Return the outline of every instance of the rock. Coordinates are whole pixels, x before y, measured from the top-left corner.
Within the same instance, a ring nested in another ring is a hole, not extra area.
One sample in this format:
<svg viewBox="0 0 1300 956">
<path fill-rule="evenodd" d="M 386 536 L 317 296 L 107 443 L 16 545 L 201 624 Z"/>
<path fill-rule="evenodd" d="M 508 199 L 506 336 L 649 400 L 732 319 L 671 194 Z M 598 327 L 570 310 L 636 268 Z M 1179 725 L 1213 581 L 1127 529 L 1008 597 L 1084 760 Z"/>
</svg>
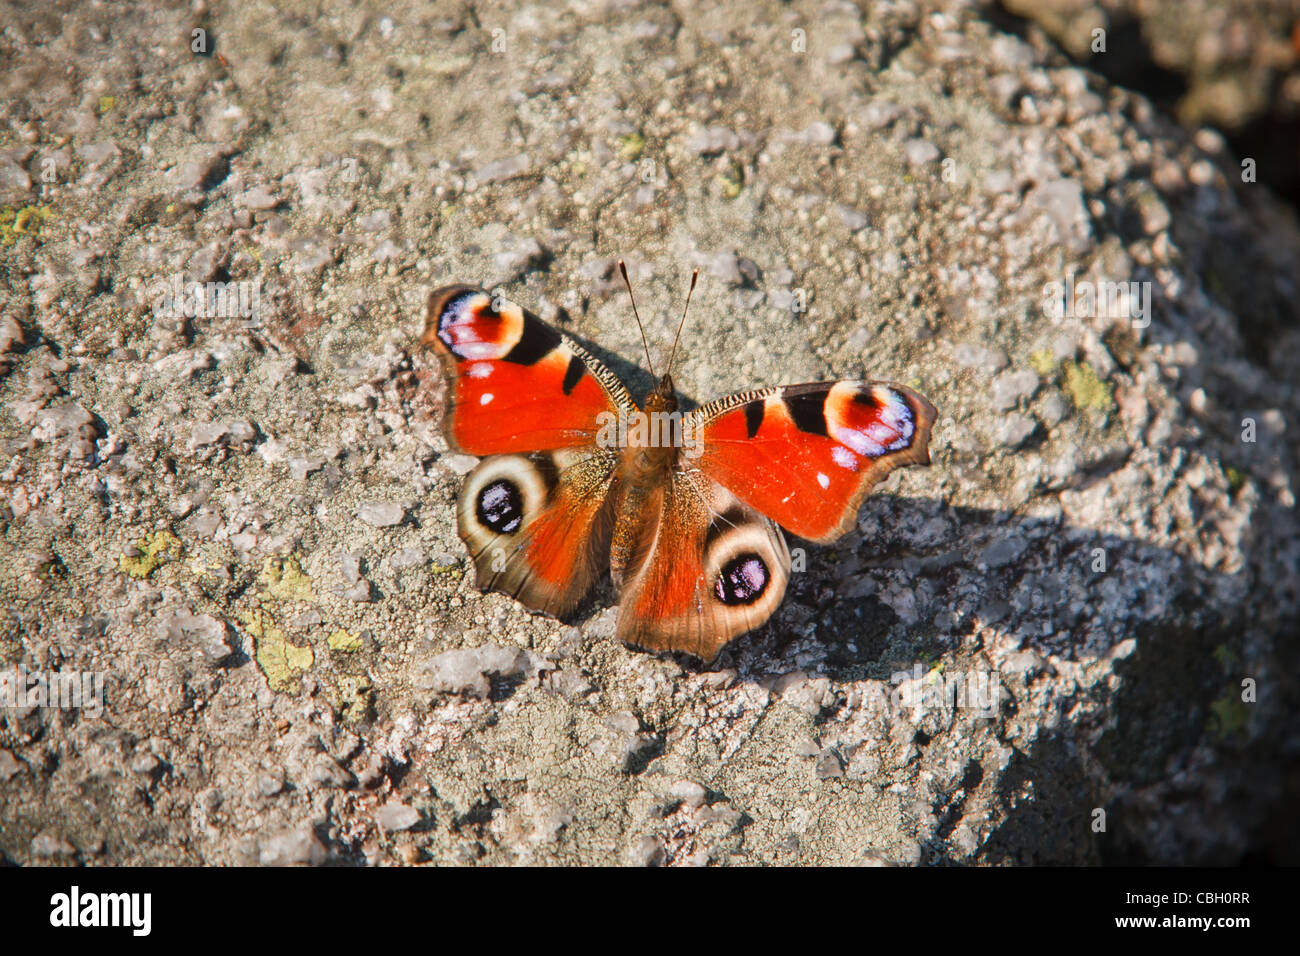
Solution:
<svg viewBox="0 0 1300 956">
<path fill-rule="evenodd" d="M 31 179 L 23 168 L 11 160 L 5 159 L 0 159 L 0 194 L 15 196 L 28 192 L 31 187 Z"/>
<path fill-rule="evenodd" d="M 1026 211 L 1038 211 L 1051 223 L 1058 241 L 1075 250 L 1084 248 L 1091 237 L 1091 218 L 1084 203 L 1083 187 L 1078 181 L 1067 179 L 1057 179 L 1036 186 L 1025 196 L 1024 207 Z"/>
<path fill-rule="evenodd" d="M 358 510 L 358 517 L 364 522 L 375 527 L 390 527 L 399 525 L 405 520 L 406 514 L 405 508 L 402 504 L 394 502 L 367 502 L 361 504 Z"/>
<path fill-rule="evenodd" d="M 827 58 L 827 62 L 834 66 L 842 65 L 856 58 L 856 51 L 853 45 L 849 43 L 842 43 L 834 46 L 828 51 Z"/>
<path fill-rule="evenodd" d="M 939 161 L 941 154 L 940 150 L 933 144 L 925 140 L 913 139 L 906 142 L 903 147 L 904 156 L 909 166 L 918 167 Z"/>
<path fill-rule="evenodd" d="M 132 759 L 130 763 L 130 769 L 137 774 L 146 775 L 151 774 L 159 765 L 159 760 L 155 755 L 147 751 L 143 751 L 136 754 Z"/>
<path fill-rule="evenodd" d="M 0 320 L 0 355 L 16 351 L 24 344 L 25 338 L 20 324 L 10 315 L 1 315 Z"/>
<path fill-rule="evenodd" d="M 366 232 L 377 232 L 389 227 L 392 222 L 392 215 L 388 209 L 378 209 L 357 218 L 357 226 Z"/>
<path fill-rule="evenodd" d="M 656 735 L 642 731 L 639 719 L 629 712 L 624 711 L 615 714 L 604 721 L 607 734 L 592 745 L 594 751 L 605 756 L 623 773 L 634 773 L 658 751 L 662 743 Z"/>
<path fill-rule="evenodd" d="M 448 651 L 434 656 L 417 667 L 417 686 L 438 694 L 466 694 L 473 697 L 486 698 L 490 695 L 493 678 L 505 681 L 527 679 L 554 666 L 542 658 L 526 650 L 493 644 L 487 644 L 480 647 Z"/>
<path fill-rule="evenodd" d="M 323 468 L 325 464 L 324 456 L 314 455 L 307 457 L 297 457 L 289 459 L 288 464 L 290 475 L 294 480 L 301 481 L 305 480 L 307 476 Z"/>
<path fill-rule="evenodd" d="M 691 135 L 686 144 L 689 150 L 700 155 L 712 155 L 736 150 L 740 144 L 739 138 L 733 131 L 722 126 L 715 125 L 698 130 Z"/>
<path fill-rule="evenodd" d="M 820 756 L 815 765 L 815 776 L 820 780 L 840 779 L 844 774 L 844 769 L 839 755 L 829 750 Z"/>
<path fill-rule="evenodd" d="M 395 800 L 391 800 L 376 811 L 375 820 L 378 825 L 385 830 L 392 832 L 396 832 L 408 830 L 420 822 L 420 813 L 413 808 Z"/>
<path fill-rule="evenodd" d="M 531 169 L 532 162 L 529 156 L 524 153 L 514 156 L 500 159 L 485 165 L 476 171 L 475 177 L 481 184 L 492 184 L 504 182 L 525 174 Z"/>
<path fill-rule="evenodd" d="M 341 554 L 339 566 L 342 585 L 335 591 L 344 599 L 355 602 L 364 603 L 373 600 L 373 585 L 362 573 L 362 555 L 358 552 Z"/>
<path fill-rule="evenodd" d="M 229 428 L 223 423 L 203 423 L 193 427 L 191 431 L 190 448 L 194 450 L 220 444 L 229 434 Z"/>
<path fill-rule="evenodd" d="M 257 790 L 263 797 L 272 797 L 283 791 L 285 784 L 284 773 L 278 770 L 260 772 L 256 779 Z"/>
<path fill-rule="evenodd" d="M 980 563 L 990 568 L 996 568 L 1003 567 L 1019 559 L 1024 554 L 1028 543 L 1019 537 L 1011 536 L 999 538 L 985 548 L 978 558 Z"/>
<path fill-rule="evenodd" d="M 478 459 L 473 456 L 461 454 L 448 454 L 440 457 L 440 462 L 454 473 L 462 477 L 474 469 L 478 463 Z"/>
<path fill-rule="evenodd" d="M 862 231 L 869 225 L 870 220 L 865 212 L 843 205 L 837 205 L 836 210 L 845 226 L 852 232 Z"/>
<path fill-rule="evenodd" d="M 991 392 L 993 410 L 1001 412 L 1015 407 L 1021 400 L 1032 396 L 1039 387 L 1040 381 L 1038 374 L 1031 370 L 1009 370 L 998 375 L 992 380 Z"/>
<path fill-rule="evenodd" d="M 97 141 L 76 146 L 76 152 L 83 163 L 90 167 L 98 167 L 121 156 L 121 149 L 113 141 Z"/>
<path fill-rule="evenodd" d="M 0 782 L 6 782 L 24 769 L 24 765 L 14 757 L 12 753 L 7 750 L 0 750 Z"/>
<path fill-rule="evenodd" d="M 328 853 L 311 827 L 304 826 L 294 829 L 286 830 L 265 839 L 259 844 L 257 862 L 263 866 L 287 866 L 300 865 L 321 866 L 327 861 Z"/>
<path fill-rule="evenodd" d="M 1006 353 L 1000 350 L 990 349 L 979 345 L 963 342 L 955 346 L 952 351 L 953 360 L 963 367 L 990 373 L 999 371 L 1007 366 L 1008 360 Z"/>
<path fill-rule="evenodd" d="M 494 266 L 506 282 L 521 275 L 534 265 L 545 260 L 546 253 L 534 237 L 513 237 L 502 250 L 496 253 L 493 258 Z"/>
<path fill-rule="evenodd" d="M 161 617 L 158 624 L 159 634 L 171 647 L 191 648 L 196 649 L 205 662 L 215 667 L 227 661 L 233 652 L 232 647 L 228 644 L 229 628 L 225 622 L 209 615 L 196 615 L 186 611 L 176 611 Z"/>
<path fill-rule="evenodd" d="M 236 204 L 255 211 L 265 211 L 275 208 L 281 201 L 269 187 L 258 187 L 247 191 L 235 198 Z"/>
<path fill-rule="evenodd" d="M 389 560 L 390 566 L 395 569 L 402 569 L 418 567 L 424 564 L 426 559 L 424 551 L 419 548 L 403 548 L 392 555 Z M 449 564 L 455 565 L 454 558 Z M 438 563 L 435 557 L 434 563 Z"/>
<path fill-rule="evenodd" d="M 811 124 L 797 134 L 797 139 L 804 143 L 814 146 L 831 146 L 836 140 L 838 135 L 834 127 L 823 121 L 818 121 Z"/>
<path fill-rule="evenodd" d="M 82 406 L 75 402 L 64 402 L 40 410 L 35 413 L 35 424 L 31 432 L 32 437 L 37 441 L 56 446 L 58 455 L 79 461 L 90 459 L 96 454 L 95 441 L 99 434 L 99 427 L 94 417 Z"/>
<path fill-rule="evenodd" d="M 67 840 L 49 831 L 44 831 L 32 839 L 30 849 L 32 856 L 43 859 L 68 858 L 76 855 L 76 850 Z"/>
<path fill-rule="evenodd" d="M 757 265 L 750 260 L 738 256 L 732 252 L 720 252 L 710 260 L 710 269 L 713 275 L 727 284 L 733 286 L 751 285 L 757 283 L 761 275 Z"/>
<path fill-rule="evenodd" d="M 646 867 L 659 866 L 663 864 L 666 858 L 665 850 L 658 840 L 651 836 L 646 836 L 636 842 L 629 853 L 629 862 L 635 866 Z"/>
<path fill-rule="evenodd" d="M 13 556 L 0 615 L 0 675 L 19 663 L 104 676 L 104 711 L 0 706 L 0 860 L 13 863 L 213 866 L 361 862 L 548 866 L 623 863 L 989 865 L 1300 862 L 1294 830 L 1297 687 L 1300 412 L 1300 229 L 1265 177 L 1294 167 L 1294 141 L 1237 135 L 1299 113 L 1291 21 L 1243 3 L 1197 18 L 1171 0 L 1007 0 L 1037 23 L 1020 36 L 974 0 L 754 7 L 749 25 L 650 1 L 569 15 L 526 4 L 479 21 L 454 9 L 321 19 L 291 33 L 286 57 L 313 70 L 269 69 L 286 41 L 253 4 L 221 5 L 218 57 L 152 56 L 204 19 L 200 4 L 153 4 L 146 16 L 109 16 L 108 5 L 62 4 L 55 19 L 33 6 L 5 34 L 8 140 L 0 149 L 0 248 L 8 281 L 0 290 L 0 528 Z M 442 362 L 421 340 L 429 291 L 459 281 L 502 290 L 594 354 L 643 398 L 650 374 L 616 261 L 627 257 L 655 371 L 663 373 L 693 266 L 702 271 L 672 372 L 681 393 L 699 401 L 782 383 L 871 378 L 913 386 L 937 407 L 928 468 L 902 468 L 864 499 L 839 542 L 795 541 L 790 587 L 773 617 L 708 661 L 620 644 L 620 592 L 604 572 L 563 621 L 478 587 L 454 505 L 478 458 L 451 450 Z M 163 316 L 157 290 L 179 273 L 258 289 L 255 316 Z M 1149 316 L 1050 315 L 1047 288 L 1067 280 L 1150 283 Z M 1104 12 L 1111 48 L 1080 68 L 1036 32 L 1079 46 Z M 1145 84 L 1151 62 L 1189 80 L 1176 110 Z M 123 548 L 176 539 L 155 564 Z M 1179 119 L 1212 115 L 1245 121 L 1190 129 Z M 1089 832 L 1094 808 L 1107 808 L 1107 833 Z"/>
<path fill-rule="evenodd" d="M 673 784 L 669 791 L 671 795 L 689 809 L 693 809 L 704 805 L 707 795 L 706 788 L 691 780 L 682 780 Z"/>
<path fill-rule="evenodd" d="M 1021 445 L 1033 434 L 1037 427 L 1037 423 L 1033 418 L 1017 412 L 1011 412 L 1003 416 L 998 423 L 995 430 L 995 439 L 998 444 L 1009 449 L 1017 448 Z"/>
</svg>

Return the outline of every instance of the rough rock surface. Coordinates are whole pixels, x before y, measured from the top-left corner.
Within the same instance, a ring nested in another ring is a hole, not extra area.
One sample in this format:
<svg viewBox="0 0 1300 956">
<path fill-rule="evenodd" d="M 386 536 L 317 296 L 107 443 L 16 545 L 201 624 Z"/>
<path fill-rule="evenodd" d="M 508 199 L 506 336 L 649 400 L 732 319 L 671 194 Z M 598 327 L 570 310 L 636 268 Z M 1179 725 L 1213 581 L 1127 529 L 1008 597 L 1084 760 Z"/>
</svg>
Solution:
<svg viewBox="0 0 1300 956">
<path fill-rule="evenodd" d="M 736 11 L 654 4 L 507 5 L 488 13 L 399 2 L 331 12 L 308 4 L 177 6 L 10 5 L 5 8 L 0 217 L 0 669 L 103 675 L 103 714 L 80 708 L 0 707 L 0 863 L 996 863 L 1300 859 L 1294 822 L 1300 533 L 1296 515 L 1298 231 L 1211 137 L 1191 137 L 1134 95 L 1048 57 L 964 2 L 759 2 Z M 862 508 L 858 530 L 830 548 L 802 545 L 805 564 L 774 620 L 706 666 L 618 645 L 608 585 L 564 623 L 472 589 L 452 507 L 468 460 L 446 452 L 438 363 L 415 345 L 429 288 L 455 279 L 500 288 L 593 347 L 637 389 L 649 383 L 613 262 L 628 259 L 654 350 L 668 347 L 691 265 L 703 271 L 675 380 L 695 401 L 763 384 L 866 375 L 915 384 L 939 406 L 931 469 L 901 472 Z M 1128 315 L 1059 312 L 1052 285 L 1135 281 Z M 965 675 L 978 693 L 946 701 L 938 690 Z"/>
</svg>

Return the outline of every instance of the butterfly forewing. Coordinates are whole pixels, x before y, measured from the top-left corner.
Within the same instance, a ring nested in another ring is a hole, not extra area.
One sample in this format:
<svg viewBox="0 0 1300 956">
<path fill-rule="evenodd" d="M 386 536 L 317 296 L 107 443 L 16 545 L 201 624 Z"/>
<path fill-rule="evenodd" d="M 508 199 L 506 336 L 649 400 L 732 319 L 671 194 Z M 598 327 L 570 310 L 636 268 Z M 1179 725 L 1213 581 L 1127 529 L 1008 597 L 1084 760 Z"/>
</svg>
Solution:
<svg viewBox="0 0 1300 956">
<path fill-rule="evenodd" d="M 477 455 L 548 450 L 595 443 L 600 413 L 635 407 L 622 384 L 591 355 L 530 312 L 485 291 L 465 286 L 448 286 L 435 291 L 429 297 L 423 341 L 440 355 L 449 384 L 449 412 L 446 422 L 446 439 L 454 449 Z"/>
<path fill-rule="evenodd" d="M 703 448 L 694 465 L 757 510 L 793 533 L 815 542 L 831 542 L 854 526 L 859 505 L 871 488 L 896 468 L 907 464 L 929 464 L 928 441 L 936 410 L 922 395 L 907 387 L 884 382 L 842 381 L 771 388 L 724 398 L 697 409 L 689 415 Z"/>
</svg>

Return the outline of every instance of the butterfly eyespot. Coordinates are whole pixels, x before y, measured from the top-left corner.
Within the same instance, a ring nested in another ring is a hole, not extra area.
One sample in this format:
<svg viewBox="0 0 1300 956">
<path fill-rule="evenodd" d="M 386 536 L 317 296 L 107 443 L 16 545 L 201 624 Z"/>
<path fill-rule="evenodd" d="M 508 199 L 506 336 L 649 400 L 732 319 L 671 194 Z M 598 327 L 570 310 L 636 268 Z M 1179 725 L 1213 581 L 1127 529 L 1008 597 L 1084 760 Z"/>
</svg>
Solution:
<svg viewBox="0 0 1300 956">
<path fill-rule="evenodd" d="M 729 606 L 752 604 L 762 596 L 771 580 L 767 566 L 757 554 L 749 552 L 740 554 L 728 561 L 722 568 L 715 584 L 715 594 L 722 603 Z"/>
<path fill-rule="evenodd" d="M 486 485 L 479 492 L 475 506 L 477 518 L 481 525 L 499 534 L 512 534 L 520 529 L 523 519 L 523 496 L 518 486 L 512 482 L 504 479 L 498 479 Z"/>
</svg>

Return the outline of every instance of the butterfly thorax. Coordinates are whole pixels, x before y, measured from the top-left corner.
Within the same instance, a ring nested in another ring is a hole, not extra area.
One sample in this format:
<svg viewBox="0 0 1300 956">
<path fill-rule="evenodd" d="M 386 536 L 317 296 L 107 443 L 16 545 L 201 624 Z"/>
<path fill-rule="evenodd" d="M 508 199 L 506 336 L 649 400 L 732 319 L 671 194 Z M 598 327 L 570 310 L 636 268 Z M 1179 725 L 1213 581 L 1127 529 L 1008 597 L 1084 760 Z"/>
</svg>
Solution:
<svg viewBox="0 0 1300 956">
<path fill-rule="evenodd" d="M 611 546 L 611 573 L 615 580 L 620 580 L 647 535 L 654 531 L 649 525 L 658 513 L 657 505 L 682 450 L 682 420 L 670 376 L 664 376 L 646 400 L 644 409 L 629 413 L 633 420 L 625 432 L 619 450 L 620 457 L 615 529 Z"/>
</svg>

